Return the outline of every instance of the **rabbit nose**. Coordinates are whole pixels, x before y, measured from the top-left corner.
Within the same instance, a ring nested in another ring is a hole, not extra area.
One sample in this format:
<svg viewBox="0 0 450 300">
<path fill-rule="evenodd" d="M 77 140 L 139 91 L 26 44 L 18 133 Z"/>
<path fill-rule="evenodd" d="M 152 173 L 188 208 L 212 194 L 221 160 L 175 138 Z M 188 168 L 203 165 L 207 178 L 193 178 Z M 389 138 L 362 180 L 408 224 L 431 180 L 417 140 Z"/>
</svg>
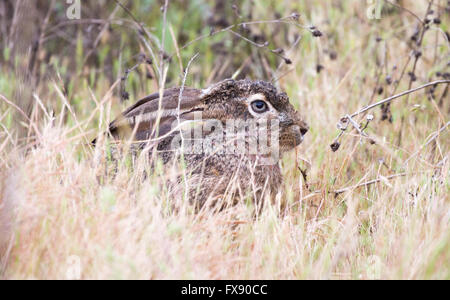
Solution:
<svg viewBox="0 0 450 300">
<path fill-rule="evenodd" d="M 300 131 L 303 137 L 309 130 L 309 126 L 305 123 L 307 122 L 302 121 L 299 123 Z"/>
<path fill-rule="evenodd" d="M 303 127 L 301 129 L 300 127 L 300 131 L 303 136 L 308 132 L 309 128 Z"/>
</svg>

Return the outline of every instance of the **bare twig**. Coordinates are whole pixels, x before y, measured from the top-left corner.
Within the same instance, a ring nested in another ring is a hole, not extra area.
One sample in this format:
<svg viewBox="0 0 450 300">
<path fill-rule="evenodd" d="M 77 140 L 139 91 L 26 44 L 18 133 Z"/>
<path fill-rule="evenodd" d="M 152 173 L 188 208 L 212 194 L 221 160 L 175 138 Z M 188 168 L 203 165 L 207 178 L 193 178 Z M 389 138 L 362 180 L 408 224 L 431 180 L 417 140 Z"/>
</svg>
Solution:
<svg viewBox="0 0 450 300">
<path fill-rule="evenodd" d="M 345 117 L 346 121 L 347 120 L 351 123 L 353 127 L 357 130 L 359 134 L 363 136 L 367 136 L 368 135 L 364 133 L 361 129 L 359 125 L 360 124 L 358 124 L 353 120 L 351 116 L 347 115 Z"/>
<path fill-rule="evenodd" d="M 397 94 L 370 105 L 363 108 L 349 116 L 353 117 L 371 109 L 377 106 L 390 102 L 395 99 L 412 93 L 430 86 L 446 83 L 450 83 L 450 80 L 438 80 L 423 85 L 413 89 L 410 89 L 399 94 Z"/>
<path fill-rule="evenodd" d="M 169 6 L 168 0 L 165 0 L 164 6 L 162 7 L 163 11 L 163 21 L 162 34 L 161 41 L 160 60 L 160 70 L 164 70 L 165 62 L 165 53 L 164 49 L 166 33 L 167 21 L 167 14 L 168 4 Z M 161 76 L 160 79 L 160 86 L 164 86 L 164 82 L 162 82 L 163 78 Z"/>
<path fill-rule="evenodd" d="M 341 118 L 338 126 L 341 130 L 337 137 L 336 137 L 330 147 L 335 151 L 339 148 L 339 144 L 338 140 L 343 134 L 343 133 L 347 128 L 347 126 L 342 126 L 340 122 L 347 122 L 347 121 L 351 122 L 352 118 L 373 108 L 379 106 L 383 104 L 389 103 L 393 100 L 412 93 L 430 86 L 434 86 L 440 84 L 445 84 L 443 83 L 449 84 L 450 80 L 438 80 L 423 85 L 413 89 L 408 90 L 379 101 L 373 104 L 367 106 L 357 111 L 350 115 L 347 115 Z M 354 127 L 361 133 L 357 124 L 352 123 L 353 127 Z"/>
<path fill-rule="evenodd" d="M 140 30 L 140 34 L 145 34 L 150 40 L 152 39 L 151 35 L 149 33 L 139 20 L 135 17 L 131 11 L 119 1 L 118 0 L 114 0 L 133 20 Z M 145 45 L 148 49 L 151 55 L 154 62 L 156 62 L 155 63 L 151 65 L 155 68 L 155 72 L 159 78 L 163 78 L 163 73 L 162 75 L 163 70 L 159 70 L 156 57 L 152 48 L 150 44 L 144 39 L 142 39 Z"/>
<path fill-rule="evenodd" d="M 384 2 L 385 2 L 400 9 L 405 11 L 414 17 L 421 23 L 424 25 L 425 25 L 425 22 L 420 19 L 420 17 L 415 14 L 415 13 L 408 9 L 402 6 L 387 0 L 384 0 Z"/>
<path fill-rule="evenodd" d="M 85 65 L 88 60 L 93 53 L 95 52 L 97 47 L 100 42 L 102 37 L 107 30 L 110 25 L 110 20 L 112 20 L 117 12 L 119 7 L 119 5 L 117 5 L 114 9 L 113 11 L 108 18 L 108 22 L 107 20 L 103 25 L 102 28 L 96 38 L 91 48 L 87 54 L 86 55 L 83 61 L 83 65 Z"/>
<path fill-rule="evenodd" d="M 357 188 L 371 185 L 372 184 L 379 182 L 386 179 L 391 179 L 408 175 L 407 173 L 398 173 L 400 174 L 396 174 L 385 177 L 381 177 L 362 183 L 358 184 L 348 187 L 340 189 L 334 191 L 330 191 L 330 193 L 332 193 L 336 195 L 338 195 L 345 192 L 350 191 Z"/>
<path fill-rule="evenodd" d="M 435 0 L 430 0 L 426 11 L 423 20 L 422 24 L 421 33 L 419 39 L 416 41 L 417 49 L 413 51 L 414 59 L 412 70 L 413 71 L 409 72 L 410 78 L 408 86 L 408 89 L 411 89 L 413 83 L 416 79 L 415 80 L 416 76 L 415 73 L 417 65 L 419 59 L 422 55 L 421 51 L 419 49 L 421 48 L 423 40 L 424 40 L 425 32 L 427 31 L 428 27 L 425 23 L 427 16 L 428 16 L 434 1 Z M 401 123 L 400 130 L 398 136 L 398 143 L 397 141 L 398 146 L 400 146 L 402 138 L 403 127 L 405 122 L 405 117 L 403 114 L 401 118 Z M 406 99 L 406 104 L 410 103 L 409 102 L 409 93 Z"/>
<path fill-rule="evenodd" d="M 188 47 L 194 43 L 201 40 L 224 32 L 228 32 L 253 45 L 259 48 L 263 49 L 268 50 L 273 54 L 283 59 L 288 65 L 292 62 L 289 59 L 276 51 L 268 48 L 268 42 L 261 44 L 256 43 L 245 37 L 233 30 L 235 28 L 244 27 L 248 25 L 259 24 L 281 23 L 284 24 L 293 25 L 299 28 L 306 29 L 316 36 L 320 36 L 322 34 L 314 27 L 310 27 L 302 25 L 298 21 L 298 16 L 294 13 L 292 15 L 278 19 L 272 20 L 262 20 L 256 21 L 242 22 L 237 24 L 233 24 L 222 29 L 215 31 L 199 36 L 182 46 L 179 50 L 182 50 Z M 173 54 L 169 57 L 172 57 L 176 54 Z"/>
</svg>

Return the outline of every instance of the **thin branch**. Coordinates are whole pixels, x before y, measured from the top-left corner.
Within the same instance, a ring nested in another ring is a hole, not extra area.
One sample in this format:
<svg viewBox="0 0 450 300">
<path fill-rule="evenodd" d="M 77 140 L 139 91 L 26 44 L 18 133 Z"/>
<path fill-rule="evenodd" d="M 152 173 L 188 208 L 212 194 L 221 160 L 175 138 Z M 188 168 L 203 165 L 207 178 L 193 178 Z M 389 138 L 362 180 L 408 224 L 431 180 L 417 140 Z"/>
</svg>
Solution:
<svg viewBox="0 0 450 300">
<path fill-rule="evenodd" d="M 395 99 L 412 93 L 430 86 L 446 83 L 450 83 L 450 80 L 439 80 L 437 81 L 431 82 L 423 85 L 416 88 L 405 91 L 399 94 L 397 94 L 370 105 L 363 108 L 356 112 L 349 116 L 353 117 L 371 109 L 377 106 L 390 102 Z"/>
<path fill-rule="evenodd" d="M 330 191 L 330 193 L 334 193 L 336 195 L 361 187 L 368 186 L 386 179 L 391 179 L 408 175 L 407 173 L 398 173 L 400 174 L 396 174 L 381 178 L 377 178 L 363 183 L 358 184 L 348 187 L 333 191 Z"/>
<path fill-rule="evenodd" d="M 409 72 L 410 76 L 408 88 L 410 90 L 413 84 L 413 81 L 415 81 L 416 75 L 415 75 L 417 64 L 419 59 L 422 55 L 420 49 L 422 45 L 422 43 L 424 39 L 425 33 L 428 29 L 428 25 L 425 25 L 426 20 L 431 8 L 434 1 L 435 0 L 430 0 L 425 14 L 423 20 L 420 37 L 419 38 L 416 42 L 417 50 L 413 50 L 414 60 L 412 71 Z M 404 123 L 405 123 L 405 117 L 403 114 L 401 118 L 401 123 L 400 130 L 398 136 L 398 146 L 400 146 L 401 142 L 402 135 Z M 409 104 L 409 93 L 406 99 L 406 104 Z"/>
<path fill-rule="evenodd" d="M 146 34 L 150 41 L 152 39 L 151 35 L 149 33 L 142 24 L 133 14 L 130 10 L 119 1 L 118 0 L 114 0 L 133 20 L 135 23 L 139 28 L 142 34 Z M 142 38 L 143 41 L 145 45 L 148 49 L 155 63 L 151 65 L 155 67 L 156 74 L 161 78 L 163 77 L 163 73 L 162 75 L 163 70 L 158 69 L 156 57 L 153 51 L 153 50 L 146 40 Z"/>
<path fill-rule="evenodd" d="M 408 9 L 402 6 L 387 0 L 384 0 L 384 2 L 385 2 L 400 9 L 405 11 L 410 14 L 414 17 L 421 23 L 424 25 L 425 25 L 425 22 L 421 20 L 421 18 L 415 14 L 415 13 Z"/>
<path fill-rule="evenodd" d="M 308 27 L 301 24 L 297 21 L 298 17 L 294 13 L 289 16 L 278 19 L 272 20 L 264 20 L 244 22 L 230 25 L 222 29 L 215 31 L 211 31 L 210 33 L 199 36 L 182 46 L 179 50 L 183 50 L 191 45 L 196 42 L 206 38 L 211 37 L 224 32 L 229 32 L 259 48 L 268 50 L 272 53 L 286 61 L 290 61 L 286 57 L 268 48 L 268 43 L 258 44 L 246 38 L 235 31 L 232 30 L 232 29 L 249 25 L 258 24 L 283 23 L 282 24 L 294 25 L 299 28 L 306 29 L 312 33 L 319 32 L 315 27 Z M 294 21 L 285 21 L 293 18 Z M 169 57 L 172 57 L 176 54 L 173 54 Z"/>
<path fill-rule="evenodd" d="M 165 0 L 165 2 L 163 8 L 163 24 L 161 41 L 160 58 L 160 70 L 164 70 L 165 64 L 165 41 L 167 22 L 167 18 L 168 0 Z M 163 86 L 164 84 L 163 79 L 164 78 L 160 77 L 160 86 Z"/>
<path fill-rule="evenodd" d="M 353 120 L 351 116 L 347 115 L 345 117 L 346 121 L 347 120 L 351 123 L 353 127 L 357 130 L 359 134 L 363 136 L 367 136 L 368 135 L 364 133 L 361 129 L 359 125 L 360 124 L 358 124 Z"/>
<path fill-rule="evenodd" d="M 389 103 L 395 99 L 412 93 L 427 87 L 445 83 L 448 84 L 450 83 L 450 80 L 439 80 L 437 81 L 431 82 L 418 87 L 413 89 L 411 89 L 384 99 L 363 108 L 350 115 L 351 116 L 347 115 L 341 118 L 337 128 L 341 129 L 337 137 L 336 137 L 331 145 L 332 151 L 337 151 L 340 146 L 339 140 L 348 126 L 342 126 L 340 122 L 350 121 L 354 117 L 371 109 L 386 103 Z M 355 126 L 355 124 L 351 124 L 357 129 L 360 127 Z"/>
</svg>

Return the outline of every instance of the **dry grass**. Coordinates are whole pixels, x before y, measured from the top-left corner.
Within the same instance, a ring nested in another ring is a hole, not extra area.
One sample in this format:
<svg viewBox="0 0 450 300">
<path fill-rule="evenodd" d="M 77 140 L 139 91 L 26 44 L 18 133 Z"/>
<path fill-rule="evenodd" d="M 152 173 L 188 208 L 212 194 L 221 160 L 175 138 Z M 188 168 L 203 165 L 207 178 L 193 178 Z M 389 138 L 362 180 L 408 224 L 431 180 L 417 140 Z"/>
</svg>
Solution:
<svg viewBox="0 0 450 300">
<path fill-rule="evenodd" d="M 397 12 L 376 22 L 365 19 L 365 6 L 350 0 L 340 7 L 317 3 L 300 8 L 290 3 L 283 12 L 288 16 L 292 8 L 304 11 L 325 34 L 324 38 L 314 39 L 306 32 L 298 47 L 287 53 L 295 68 L 279 80 L 279 86 L 286 91 L 312 127 L 302 145 L 283 159 L 285 183 L 282 188 L 290 209 L 282 215 L 275 206 L 266 206 L 260 216 L 254 218 L 251 206 L 243 203 L 221 212 L 193 213 L 181 200 L 168 198 L 165 182 L 177 171 L 159 168 L 144 180 L 141 175 L 145 165 L 124 160 L 117 165 L 109 160 L 105 142 L 94 150 L 86 144 L 122 109 L 118 96 L 110 91 L 114 82 L 99 74 L 94 85 L 90 84 L 90 70 L 79 73 L 68 81 L 71 85 L 69 94 L 62 92 L 61 82 L 43 79 L 36 86 L 34 99 L 26 110 L 14 94 L 21 84 L 10 65 L 0 66 L 0 278 L 23 279 L 37 278 L 42 279 L 73 277 L 74 260 L 79 260 L 81 279 L 350 279 L 450 279 L 450 172 L 448 127 L 434 141 L 424 147 L 428 138 L 448 122 L 450 109 L 448 97 L 438 103 L 446 85 L 436 87 L 436 97 L 430 100 L 424 90 L 392 103 L 393 122 L 381 121 L 379 108 L 370 112 L 376 116 L 366 131 L 377 143 L 373 144 L 353 131 L 348 131 L 342 136 L 340 149 L 333 153 L 328 146 L 339 132 L 335 126 L 340 117 L 358 110 L 370 100 L 381 100 L 393 88 L 383 82 L 387 74 L 398 78 L 411 50 L 403 38 L 413 33 L 418 20 L 406 12 Z M 417 62 L 415 86 L 428 81 L 438 71 L 447 71 L 449 45 L 440 31 L 434 28 L 425 35 L 422 48 L 422 58 Z M 201 87 L 214 67 L 209 47 L 193 64 L 190 85 Z M 375 41 L 375 36 L 381 36 L 388 46 L 387 66 L 380 67 L 375 63 L 384 43 Z M 331 192 L 374 179 L 381 179 L 374 185 L 352 188 L 338 196 Z M 417 6 L 405 1 L 405 5 L 422 17 L 427 7 L 426 1 Z M 20 118 L 15 103 L 28 114 L 29 121 L 14 122 L 13 118 Z M 409 78 L 406 74 L 399 84 L 398 92 L 408 89 Z M 333 49 L 338 55 L 335 60 L 321 54 L 326 49 Z M 441 16 L 441 31 L 448 30 L 448 14 Z M 153 84 L 136 92 L 141 95 L 155 90 Z M 307 169 L 308 189 L 298 168 Z M 171 201 L 178 201 L 183 209 L 171 211 Z M 384 86 L 383 95 L 373 94 L 374 87 Z M 319 59 L 325 69 L 317 75 L 316 66 Z M 254 10 L 260 19 L 271 19 L 258 10 Z M 179 72 L 178 62 L 174 60 L 170 67 Z M 388 180 L 389 176 L 400 173 L 407 174 Z M 381 83 L 377 85 L 377 73 L 381 70 Z M 282 65 L 284 71 L 289 71 L 292 65 Z M 193 56 L 189 52 L 184 64 Z M 397 138 L 402 131 L 400 146 Z"/>
</svg>

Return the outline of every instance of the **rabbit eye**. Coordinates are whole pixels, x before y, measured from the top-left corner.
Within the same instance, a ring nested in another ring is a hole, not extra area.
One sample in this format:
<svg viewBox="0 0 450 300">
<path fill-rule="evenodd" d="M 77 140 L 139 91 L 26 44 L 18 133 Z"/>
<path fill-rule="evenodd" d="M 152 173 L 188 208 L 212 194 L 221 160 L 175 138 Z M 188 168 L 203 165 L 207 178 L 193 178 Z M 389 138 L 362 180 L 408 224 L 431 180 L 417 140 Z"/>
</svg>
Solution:
<svg viewBox="0 0 450 300">
<path fill-rule="evenodd" d="M 252 102 L 251 103 L 251 107 L 254 112 L 258 113 L 262 113 L 267 111 L 268 110 L 268 106 L 267 103 L 262 100 L 256 100 Z"/>
</svg>

